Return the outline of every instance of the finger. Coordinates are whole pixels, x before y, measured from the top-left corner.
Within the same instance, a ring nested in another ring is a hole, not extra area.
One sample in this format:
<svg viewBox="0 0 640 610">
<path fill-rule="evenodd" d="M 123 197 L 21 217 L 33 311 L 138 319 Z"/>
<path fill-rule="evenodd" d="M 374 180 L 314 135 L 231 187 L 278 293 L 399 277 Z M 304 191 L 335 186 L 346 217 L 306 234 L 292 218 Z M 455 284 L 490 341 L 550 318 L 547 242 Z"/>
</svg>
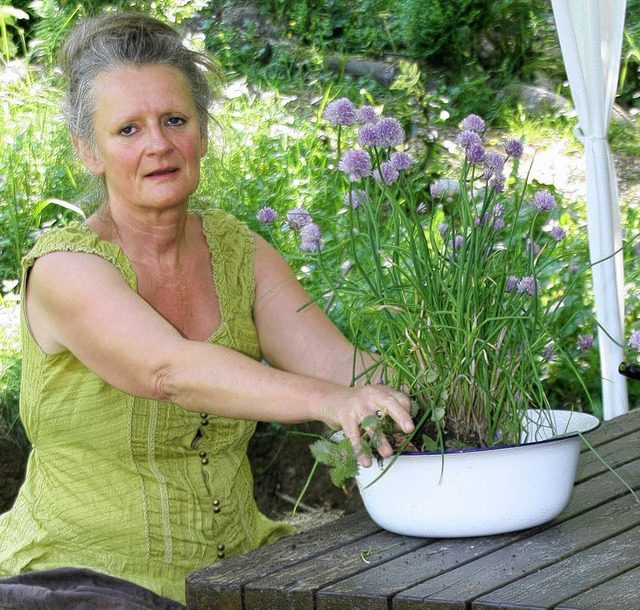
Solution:
<svg viewBox="0 0 640 610">
<path fill-rule="evenodd" d="M 410 415 L 410 403 L 407 396 L 391 389 L 387 393 L 383 393 L 375 402 L 377 407 L 376 414 L 378 410 L 388 415 L 399 425 L 401 430 L 408 433 L 414 429 L 414 425 Z"/>
<path fill-rule="evenodd" d="M 371 459 L 362 450 L 361 444 L 360 429 L 359 423 L 356 423 L 356 418 L 343 426 L 343 431 L 345 435 L 350 441 L 358 461 L 363 467 L 367 467 L 371 466 Z"/>
<path fill-rule="evenodd" d="M 393 448 L 391 446 L 385 437 L 380 443 L 377 448 L 378 453 L 384 458 L 388 458 L 392 456 L 394 452 Z"/>
</svg>

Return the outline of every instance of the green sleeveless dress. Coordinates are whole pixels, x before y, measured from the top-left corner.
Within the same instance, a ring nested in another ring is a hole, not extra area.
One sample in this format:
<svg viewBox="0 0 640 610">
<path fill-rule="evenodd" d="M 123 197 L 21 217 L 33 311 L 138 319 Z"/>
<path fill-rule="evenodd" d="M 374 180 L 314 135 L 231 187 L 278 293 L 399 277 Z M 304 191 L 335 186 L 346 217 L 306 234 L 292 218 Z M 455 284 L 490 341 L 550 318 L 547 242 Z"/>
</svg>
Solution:
<svg viewBox="0 0 640 610">
<path fill-rule="evenodd" d="M 21 417 L 33 447 L 29 459 L 26 478 L 13 508 L 0 517 L 0 576 L 66 566 L 84 567 L 132 581 L 159 594 L 185 603 L 185 575 L 200 567 L 253 549 L 294 531 L 287 524 L 272 522 L 259 512 L 253 497 L 253 480 L 246 451 L 256 423 L 189 412 L 172 403 L 144 399 L 118 391 L 86 368 L 69 351 L 48 356 L 39 348 L 29 331 L 22 306 L 23 365 L 20 404 Z M 255 288 L 253 270 L 254 242 L 247 228 L 223 210 L 211 210 L 202 214 L 203 229 L 209 246 L 222 323 L 209 341 L 226 346 L 256 359 L 261 355 L 252 316 Z M 102 240 L 84 224 L 74 223 L 65 228 L 45 232 L 23 263 L 25 274 L 37 258 L 53 251 L 91 252 L 113 263 L 134 291 L 137 281 L 129 261 L 118 246 Z"/>
</svg>

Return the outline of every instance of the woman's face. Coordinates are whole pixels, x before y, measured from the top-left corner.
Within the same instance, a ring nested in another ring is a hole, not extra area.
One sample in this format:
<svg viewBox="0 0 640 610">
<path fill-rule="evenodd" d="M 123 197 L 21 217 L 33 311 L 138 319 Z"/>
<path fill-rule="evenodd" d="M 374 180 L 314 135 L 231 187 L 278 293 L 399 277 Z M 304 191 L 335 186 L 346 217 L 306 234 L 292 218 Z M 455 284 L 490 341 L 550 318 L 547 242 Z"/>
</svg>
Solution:
<svg viewBox="0 0 640 610">
<path fill-rule="evenodd" d="M 99 74 L 95 84 L 96 112 L 94 117 L 95 147 L 75 142 L 85 164 L 93 174 L 105 177 L 110 206 L 124 205 L 160 210 L 184 204 L 198 186 L 201 160 L 207 149 L 206 133 L 202 132 L 193 98 L 183 74 L 176 68 L 159 64 L 133 66 Z"/>
</svg>

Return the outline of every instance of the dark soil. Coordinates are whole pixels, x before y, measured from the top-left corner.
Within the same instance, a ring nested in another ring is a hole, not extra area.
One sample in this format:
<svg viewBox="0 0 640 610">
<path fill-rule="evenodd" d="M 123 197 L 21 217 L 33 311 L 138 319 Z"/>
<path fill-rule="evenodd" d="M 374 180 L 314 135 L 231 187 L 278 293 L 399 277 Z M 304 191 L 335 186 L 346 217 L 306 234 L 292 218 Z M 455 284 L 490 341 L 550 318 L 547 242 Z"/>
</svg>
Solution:
<svg viewBox="0 0 640 610">
<path fill-rule="evenodd" d="M 2 436 L 0 439 L 0 513 L 4 512 L 12 506 L 19 488 L 24 479 L 26 464 L 26 456 L 25 451 L 9 440 Z"/>
<path fill-rule="evenodd" d="M 332 484 L 326 466 L 319 465 L 311 479 L 308 479 L 314 467 L 314 460 L 308 447 L 315 439 L 307 434 L 324 434 L 324 425 L 317 423 L 282 427 L 280 429 L 268 424 L 259 424 L 258 429 L 249 446 L 249 454 L 255 477 L 255 494 L 258 505 L 264 513 L 273 518 L 286 517 L 291 511 L 308 482 L 308 487 L 301 499 L 297 510 L 301 513 L 332 512 L 354 512 L 362 507 L 362 502 L 354 481 L 346 493 Z"/>
</svg>

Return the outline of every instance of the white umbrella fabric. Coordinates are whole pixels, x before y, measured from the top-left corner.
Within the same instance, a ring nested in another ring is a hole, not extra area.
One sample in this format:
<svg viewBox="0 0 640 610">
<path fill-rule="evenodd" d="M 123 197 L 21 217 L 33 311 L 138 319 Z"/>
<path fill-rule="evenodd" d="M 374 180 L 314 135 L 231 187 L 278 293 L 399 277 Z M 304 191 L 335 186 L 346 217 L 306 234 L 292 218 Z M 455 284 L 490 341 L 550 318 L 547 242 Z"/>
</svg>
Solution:
<svg viewBox="0 0 640 610">
<path fill-rule="evenodd" d="M 611 419 L 628 411 L 628 397 L 626 379 L 618 373 L 618 365 L 623 359 L 624 323 L 624 289 L 622 243 L 616 172 L 607 136 L 618 81 L 626 4 L 626 0 L 551 0 L 563 58 L 578 119 L 576 135 L 583 145 L 586 159 L 587 216 L 590 256 L 597 317 L 600 328 L 598 332 L 601 366 L 603 413 L 605 419 Z"/>
</svg>

